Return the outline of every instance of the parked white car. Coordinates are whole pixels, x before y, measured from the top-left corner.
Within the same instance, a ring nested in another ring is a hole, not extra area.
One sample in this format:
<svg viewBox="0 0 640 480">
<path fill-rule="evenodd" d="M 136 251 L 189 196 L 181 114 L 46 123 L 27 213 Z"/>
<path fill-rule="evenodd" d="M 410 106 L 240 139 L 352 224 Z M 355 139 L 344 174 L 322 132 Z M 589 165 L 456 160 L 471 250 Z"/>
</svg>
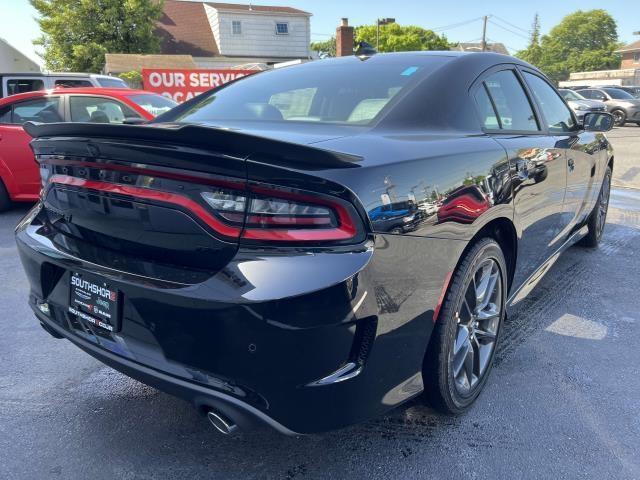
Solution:
<svg viewBox="0 0 640 480">
<path fill-rule="evenodd" d="M 0 74 L 0 98 L 6 97 L 14 94 L 23 93 L 40 90 L 46 90 L 61 87 L 77 88 L 90 87 L 113 88 L 129 88 L 125 81 L 119 78 L 106 75 L 83 73 L 27 73 L 23 74 L 17 73 Z"/>
</svg>

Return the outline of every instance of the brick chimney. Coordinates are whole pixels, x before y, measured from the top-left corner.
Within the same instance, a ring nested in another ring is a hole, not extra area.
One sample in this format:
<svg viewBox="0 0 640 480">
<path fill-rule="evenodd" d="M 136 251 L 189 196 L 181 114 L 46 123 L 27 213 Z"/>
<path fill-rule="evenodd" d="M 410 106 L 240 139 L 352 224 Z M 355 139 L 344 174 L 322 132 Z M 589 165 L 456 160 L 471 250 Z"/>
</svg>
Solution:
<svg viewBox="0 0 640 480">
<path fill-rule="evenodd" d="M 354 37 L 354 28 L 348 25 L 348 18 L 341 18 L 341 24 L 336 30 L 336 57 L 344 56 L 353 55 Z"/>
</svg>

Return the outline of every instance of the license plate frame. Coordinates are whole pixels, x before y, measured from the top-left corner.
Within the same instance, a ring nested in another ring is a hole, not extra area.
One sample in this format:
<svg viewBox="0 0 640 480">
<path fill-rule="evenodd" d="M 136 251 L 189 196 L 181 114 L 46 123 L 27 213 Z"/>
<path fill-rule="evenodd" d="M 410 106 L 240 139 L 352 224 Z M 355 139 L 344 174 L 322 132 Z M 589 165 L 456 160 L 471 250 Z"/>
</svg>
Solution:
<svg viewBox="0 0 640 480">
<path fill-rule="evenodd" d="M 69 304 L 68 311 L 78 319 L 91 324 L 99 328 L 113 333 L 120 330 L 121 323 L 120 319 L 121 293 L 103 278 L 97 275 L 82 272 L 72 271 L 69 277 Z"/>
</svg>

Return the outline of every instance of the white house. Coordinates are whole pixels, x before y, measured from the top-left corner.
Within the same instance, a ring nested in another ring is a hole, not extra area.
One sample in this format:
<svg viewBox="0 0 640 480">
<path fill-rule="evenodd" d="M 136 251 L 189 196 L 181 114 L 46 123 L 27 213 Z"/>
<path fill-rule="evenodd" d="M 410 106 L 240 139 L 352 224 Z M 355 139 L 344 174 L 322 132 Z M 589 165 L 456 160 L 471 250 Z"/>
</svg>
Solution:
<svg viewBox="0 0 640 480">
<path fill-rule="evenodd" d="M 23 73 L 40 72 L 40 67 L 33 61 L 19 51 L 8 43 L 4 39 L 0 38 L 0 73 Z"/>
<path fill-rule="evenodd" d="M 310 21 L 311 13 L 289 7 L 219 3 L 196 1 L 165 0 L 163 15 L 157 24 L 156 33 L 161 37 L 161 54 L 191 55 L 199 68 L 229 67 L 241 64 L 250 64 L 257 63 L 271 65 L 287 61 L 310 58 Z"/>
</svg>

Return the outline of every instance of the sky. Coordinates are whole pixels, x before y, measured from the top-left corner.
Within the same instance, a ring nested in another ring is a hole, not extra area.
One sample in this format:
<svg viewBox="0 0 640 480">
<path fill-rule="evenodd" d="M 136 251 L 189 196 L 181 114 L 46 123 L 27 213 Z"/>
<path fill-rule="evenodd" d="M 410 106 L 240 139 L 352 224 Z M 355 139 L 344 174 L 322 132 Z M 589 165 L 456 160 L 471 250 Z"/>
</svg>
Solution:
<svg viewBox="0 0 640 480">
<path fill-rule="evenodd" d="M 393 2 L 385 0 L 252 0 L 253 5 L 278 5 L 295 7 L 312 13 L 311 22 L 311 41 L 326 40 L 334 33 L 342 17 L 348 17 L 350 25 L 374 24 L 377 18 L 394 17 L 397 23 L 404 25 L 415 25 L 434 30 L 441 34 L 445 34 L 449 40 L 459 42 L 478 41 L 482 33 L 482 16 L 490 15 L 487 32 L 488 40 L 505 43 L 511 54 L 525 47 L 535 12 L 540 15 L 542 34 L 546 33 L 566 15 L 578 9 L 587 10 L 597 8 L 605 8 L 617 21 L 620 40 L 625 43 L 630 43 L 640 38 L 632 33 L 640 30 L 640 2 L 636 0 L 539 0 L 532 1 L 476 0 L 439 1 L 421 0 L 397 0 Z M 42 63 L 31 41 L 41 35 L 35 18 L 36 13 L 27 0 L 0 0 L 0 36 L 33 60 Z M 235 3 L 250 3 L 239 0 Z M 235 0 L 224 0 L 230 3 Z"/>
</svg>

